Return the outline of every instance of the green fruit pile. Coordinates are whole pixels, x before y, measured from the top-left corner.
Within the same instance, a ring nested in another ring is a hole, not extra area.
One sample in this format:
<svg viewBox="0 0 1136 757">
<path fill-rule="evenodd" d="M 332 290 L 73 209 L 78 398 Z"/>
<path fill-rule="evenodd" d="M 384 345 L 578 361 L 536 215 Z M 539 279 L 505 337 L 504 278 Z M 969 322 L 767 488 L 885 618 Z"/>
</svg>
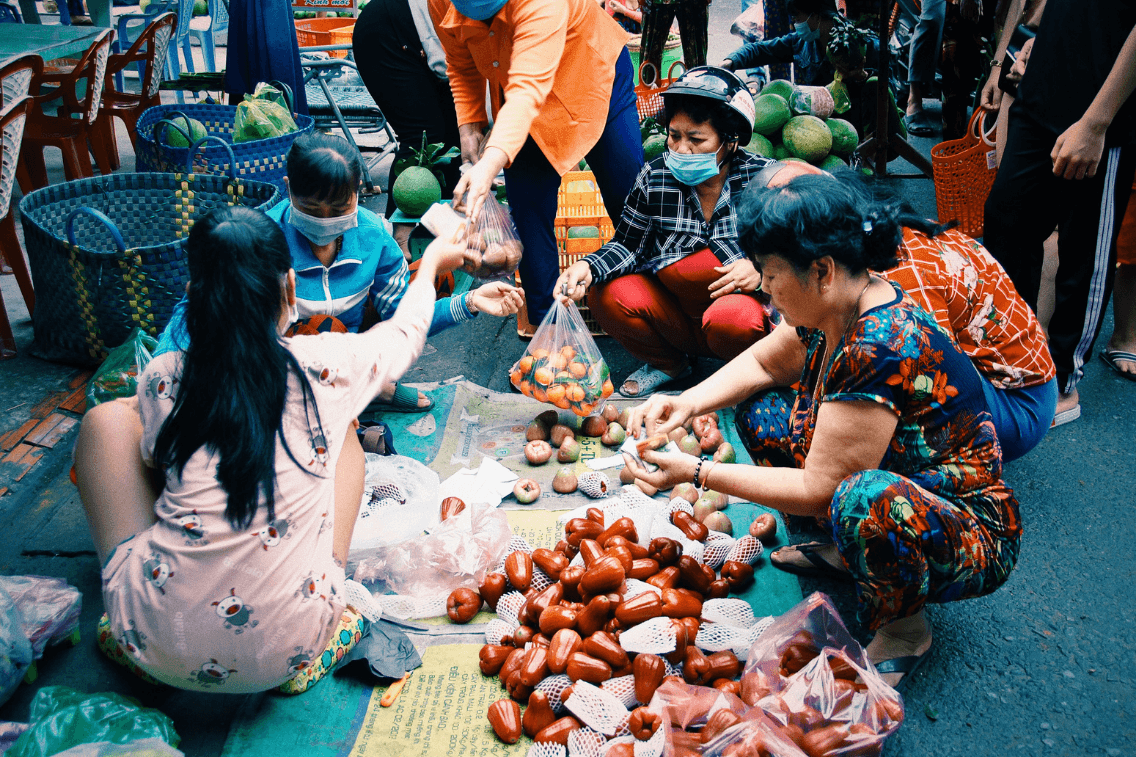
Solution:
<svg viewBox="0 0 1136 757">
<path fill-rule="evenodd" d="M 846 159 L 859 144 L 859 136 L 854 126 L 846 120 L 828 117 L 834 113 L 834 101 L 829 91 L 822 87 L 797 87 L 787 80 L 775 80 L 767 84 L 755 99 L 755 114 L 754 135 L 744 149 L 753 154 L 780 160 L 800 159 L 829 171 L 846 164 Z"/>
</svg>

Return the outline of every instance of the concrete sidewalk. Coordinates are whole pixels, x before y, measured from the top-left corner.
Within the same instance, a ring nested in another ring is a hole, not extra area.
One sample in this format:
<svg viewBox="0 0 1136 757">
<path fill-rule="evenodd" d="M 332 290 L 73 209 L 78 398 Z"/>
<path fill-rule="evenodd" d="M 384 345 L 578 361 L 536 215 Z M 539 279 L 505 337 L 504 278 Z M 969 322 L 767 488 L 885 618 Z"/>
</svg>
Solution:
<svg viewBox="0 0 1136 757">
<path fill-rule="evenodd" d="M 1025 534 L 1019 565 L 1005 587 L 989 597 L 929 608 L 937 642 L 928 661 L 908 684 L 906 722 L 888 744 L 886 755 L 912 757 L 967 755 L 1136 755 L 1136 613 L 1133 608 L 1136 483 L 1136 385 L 1109 372 L 1094 357 L 1081 384 L 1083 418 L 1051 433 L 1031 455 L 1006 466 L 1005 475 L 1021 501 Z M 82 407 L 78 395 L 85 373 L 28 357 L 33 328 L 12 277 L 1 277 L 0 286 L 16 331 L 21 355 L 0 365 L 0 573 L 63 576 L 84 593 L 83 640 L 77 648 L 51 649 L 39 664 L 40 680 L 22 687 L 0 711 L 0 720 L 26 720 L 29 702 L 40 685 L 63 684 L 87 691 L 114 691 L 134 696 L 174 717 L 187 755 L 219 755 L 232 717 L 244 697 L 194 694 L 146 686 L 100 656 L 93 643 L 95 622 L 102 611 L 98 567 L 76 492 L 66 476 Z M 406 381 L 436 381 L 460 375 L 492 389 L 508 391 L 507 369 L 524 351 L 513 321 L 482 317 L 433 338 Z M 711 60 L 718 60 L 737 42 L 727 34 L 738 3 L 721 0 L 711 6 Z M 855 626 L 853 599 L 846 585 L 803 581 L 803 591 L 828 591 L 857 635 L 866 641 L 867 631 Z M 889 181 L 922 213 L 935 217 L 933 186 L 928 180 Z M 637 365 L 612 339 L 598 340 L 618 384 Z M 689 383 L 697 382 L 718 366 L 703 360 Z M 1110 315 L 1097 346 L 1104 344 L 1112 330 Z M 916 140 L 925 155 L 935 140 Z"/>
</svg>

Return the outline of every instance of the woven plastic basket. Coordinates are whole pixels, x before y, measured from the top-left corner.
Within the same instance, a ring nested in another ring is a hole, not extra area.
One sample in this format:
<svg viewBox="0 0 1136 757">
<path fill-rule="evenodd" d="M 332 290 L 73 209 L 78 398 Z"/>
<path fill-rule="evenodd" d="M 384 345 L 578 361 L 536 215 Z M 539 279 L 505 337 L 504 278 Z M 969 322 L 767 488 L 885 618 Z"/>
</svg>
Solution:
<svg viewBox="0 0 1136 757">
<path fill-rule="evenodd" d="M 984 126 L 988 111 L 980 108 L 975 110 L 965 135 L 959 139 L 942 142 L 931 149 L 939 223 L 958 221 L 960 230 L 976 238 L 984 234 L 984 206 L 997 173 L 995 140 L 996 126 L 987 131 Z"/>
<path fill-rule="evenodd" d="M 351 45 L 353 40 L 353 30 L 356 22 L 356 18 L 316 18 L 295 21 L 297 39 L 299 47 L 339 45 Z M 347 49 L 337 51 L 329 51 L 330 56 L 338 58 L 346 58 L 348 53 Z"/>
<path fill-rule="evenodd" d="M 41 359 L 86 366 L 98 365 L 113 348 L 123 343 L 137 326 L 156 337 L 168 322 L 174 307 L 184 294 L 189 272 L 183 243 L 195 221 L 218 207 L 239 205 L 266 210 L 283 197 L 274 184 L 238 178 L 230 166 L 229 176 L 188 173 L 128 173 L 99 176 L 46 187 L 24 197 L 19 208 L 36 294 L 32 353 Z"/>
<path fill-rule="evenodd" d="M 577 171 L 564 174 L 558 194 L 558 207 L 554 225 L 560 272 L 589 254 L 598 250 L 614 236 L 614 225 L 608 215 L 592 171 Z M 605 332 L 592 315 L 585 300 L 578 304 L 582 316 L 591 333 L 596 336 L 604 336 Z M 571 228 L 595 227 L 599 236 L 583 238 L 571 236 Z M 530 325 L 526 305 L 518 313 L 518 327 L 523 329 Z"/>
<path fill-rule="evenodd" d="M 639 67 L 639 82 L 634 88 L 637 100 L 637 109 L 640 123 L 649 117 L 653 118 L 659 114 L 663 106 L 662 94 L 682 72 L 675 74 L 675 68 L 679 67 L 683 72 L 687 69 L 683 61 L 676 61 L 672 63 L 665 78 L 660 78 L 652 63 L 645 61 Z"/>
<path fill-rule="evenodd" d="M 140 172 L 175 172 L 185 170 L 190 152 L 189 147 L 174 147 L 169 145 L 165 136 L 167 129 L 154 129 L 159 122 L 183 115 L 201 122 L 209 136 L 218 137 L 228 145 L 239 177 L 273 183 L 281 192 L 285 191 L 283 180 L 286 172 L 286 156 L 294 140 L 299 136 L 312 130 L 315 123 L 311 117 L 303 115 L 293 115 L 299 130 L 281 136 L 232 144 L 236 106 L 200 103 L 194 104 L 156 106 L 145 111 L 137 123 L 136 170 Z M 230 153 L 218 144 L 207 147 L 195 156 L 194 170 L 198 172 L 219 172 L 230 163 Z"/>
</svg>

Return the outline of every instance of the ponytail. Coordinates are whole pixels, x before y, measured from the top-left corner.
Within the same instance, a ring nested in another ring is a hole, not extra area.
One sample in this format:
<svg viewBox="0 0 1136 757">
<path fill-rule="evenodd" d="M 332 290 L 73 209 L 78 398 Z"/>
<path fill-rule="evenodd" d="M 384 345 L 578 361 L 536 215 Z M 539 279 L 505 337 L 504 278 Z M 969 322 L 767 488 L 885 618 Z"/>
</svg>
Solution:
<svg viewBox="0 0 1136 757">
<path fill-rule="evenodd" d="M 219 209 L 194 225 L 187 242 L 190 279 L 185 325 L 190 339 L 173 408 L 158 434 L 154 456 L 159 465 L 180 475 L 191 456 L 203 446 L 217 457 L 216 478 L 228 496 L 226 516 L 234 530 L 250 526 L 263 496 L 269 520 L 274 519 L 276 438 L 296 465 L 303 468 L 292 453 L 283 435 L 283 420 L 290 374 L 295 376 L 302 390 L 306 417 L 314 411 L 316 429 L 320 424 L 312 390 L 295 357 L 282 345 L 277 324 L 286 305 L 284 280 L 292 264 L 287 244 L 279 225 L 260 212 L 241 207 Z"/>
</svg>

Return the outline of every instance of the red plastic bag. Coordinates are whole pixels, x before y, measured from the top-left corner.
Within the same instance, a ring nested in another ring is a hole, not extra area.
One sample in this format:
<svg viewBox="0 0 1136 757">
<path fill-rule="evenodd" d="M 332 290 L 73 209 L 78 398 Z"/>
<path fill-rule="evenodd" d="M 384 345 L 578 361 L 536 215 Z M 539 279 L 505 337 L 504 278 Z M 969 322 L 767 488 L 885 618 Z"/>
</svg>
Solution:
<svg viewBox="0 0 1136 757">
<path fill-rule="evenodd" d="M 514 387 L 525 395 L 573 412 L 581 417 L 599 413 L 614 390 L 608 366 L 583 320 L 578 307 L 571 301 L 565 305 L 556 300 L 537 330 L 526 352 L 510 370 L 510 379 Z"/>
</svg>

